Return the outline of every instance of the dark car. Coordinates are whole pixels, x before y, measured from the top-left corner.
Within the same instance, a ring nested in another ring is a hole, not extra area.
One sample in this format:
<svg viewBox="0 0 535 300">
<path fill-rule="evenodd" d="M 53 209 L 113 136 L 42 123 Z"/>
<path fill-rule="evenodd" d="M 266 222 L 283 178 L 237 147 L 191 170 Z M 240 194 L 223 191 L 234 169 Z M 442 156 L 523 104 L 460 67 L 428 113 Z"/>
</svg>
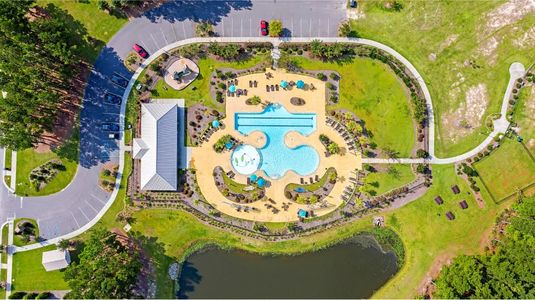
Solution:
<svg viewBox="0 0 535 300">
<path fill-rule="evenodd" d="M 134 51 L 141 57 L 143 58 L 147 58 L 149 56 L 146 50 L 138 44 L 134 44 L 133 47 Z"/>
<path fill-rule="evenodd" d="M 262 36 L 267 36 L 268 34 L 268 22 L 264 20 L 261 20 L 260 23 L 260 31 Z"/>
<path fill-rule="evenodd" d="M 119 125 L 112 123 L 103 123 L 101 126 L 101 127 L 103 131 L 112 132 L 118 132 L 119 130 Z"/>
<path fill-rule="evenodd" d="M 115 84 L 124 88 L 128 85 L 128 80 L 127 80 L 123 77 L 120 75 L 116 73 L 114 73 L 111 78 L 111 81 Z"/>
<path fill-rule="evenodd" d="M 118 105 L 121 103 L 122 99 L 120 96 L 114 94 L 108 93 L 106 93 L 104 97 L 104 102 L 112 104 Z"/>
<path fill-rule="evenodd" d="M 356 8 L 357 6 L 357 1 L 355 0 L 350 0 L 350 7 L 352 8 Z"/>
</svg>

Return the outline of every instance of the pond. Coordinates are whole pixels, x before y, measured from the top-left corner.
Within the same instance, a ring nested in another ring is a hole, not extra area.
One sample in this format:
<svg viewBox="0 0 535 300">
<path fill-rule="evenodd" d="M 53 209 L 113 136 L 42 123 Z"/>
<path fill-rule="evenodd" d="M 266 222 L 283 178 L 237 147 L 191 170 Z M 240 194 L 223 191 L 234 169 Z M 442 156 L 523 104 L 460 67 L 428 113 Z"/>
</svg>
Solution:
<svg viewBox="0 0 535 300">
<path fill-rule="evenodd" d="M 228 251 L 217 249 L 211 249 L 194 254 L 185 261 L 179 281 L 180 286 L 179 297 L 184 298 L 368 298 L 398 271 L 395 254 L 391 252 L 384 252 L 373 238 L 365 236 L 359 236 L 342 243 L 320 251 L 308 253 L 297 256 L 263 256 L 240 251 Z"/>
</svg>

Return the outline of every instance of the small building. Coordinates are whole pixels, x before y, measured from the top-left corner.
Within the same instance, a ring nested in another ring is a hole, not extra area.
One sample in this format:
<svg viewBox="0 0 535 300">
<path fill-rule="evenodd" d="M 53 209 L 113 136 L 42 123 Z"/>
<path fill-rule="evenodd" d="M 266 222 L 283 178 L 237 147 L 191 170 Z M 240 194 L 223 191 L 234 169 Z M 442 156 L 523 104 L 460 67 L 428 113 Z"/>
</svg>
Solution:
<svg viewBox="0 0 535 300">
<path fill-rule="evenodd" d="M 467 204 L 466 200 L 461 200 L 463 201 L 459 202 L 459 204 L 462 209 L 466 209 L 468 208 L 468 204 Z"/>
<path fill-rule="evenodd" d="M 177 190 L 178 156 L 178 108 L 177 103 L 143 103 L 141 106 L 141 137 L 133 139 L 133 158 L 140 160 L 140 186 L 141 190 L 157 191 L 172 191 Z"/>
<path fill-rule="evenodd" d="M 443 198 L 442 200 L 441 196 L 438 196 L 434 198 L 434 201 L 439 205 L 443 204 Z"/>
<path fill-rule="evenodd" d="M 59 250 L 54 250 L 43 252 L 42 257 L 42 263 L 46 271 L 51 271 L 63 269 L 67 267 L 70 263 L 70 256 L 68 250 L 61 250 L 57 249 Z"/>
<path fill-rule="evenodd" d="M 455 218 L 454 214 L 450 211 L 449 210 L 446 214 L 446 216 L 448 219 L 449 220 L 454 220 Z"/>
<path fill-rule="evenodd" d="M 455 194 L 459 194 L 460 192 L 460 190 L 458 186 L 456 185 L 455 185 L 451 187 L 452 192 Z"/>
</svg>

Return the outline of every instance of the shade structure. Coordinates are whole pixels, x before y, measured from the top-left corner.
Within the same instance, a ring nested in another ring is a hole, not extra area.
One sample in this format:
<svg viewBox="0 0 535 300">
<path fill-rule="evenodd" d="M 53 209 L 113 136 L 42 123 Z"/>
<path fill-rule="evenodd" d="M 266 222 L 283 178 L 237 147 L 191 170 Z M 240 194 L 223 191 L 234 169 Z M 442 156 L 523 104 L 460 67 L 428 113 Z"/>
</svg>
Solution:
<svg viewBox="0 0 535 300">
<path fill-rule="evenodd" d="M 280 85 L 282 88 L 286 88 L 288 86 L 288 82 L 286 80 L 282 80 Z"/>
<path fill-rule="evenodd" d="M 257 175 L 256 174 L 252 174 L 250 177 L 251 182 L 255 182 L 257 179 Z"/>
<path fill-rule="evenodd" d="M 220 122 L 218 120 L 214 120 L 213 122 L 212 120 L 212 126 L 215 128 L 219 128 L 220 126 Z"/>
<path fill-rule="evenodd" d="M 236 92 L 237 87 L 234 85 L 230 85 L 228 90 L 230 90 L 228 91 L 232 93 Z"/>
<path fill-rule="evenodd" d="M 258 187 L 264 187 L 266 183 L 265 179 L 261 177 L 257 180 L 257 183 Z"/>
<path fill-rule="evenodd" d="M 296 83 L 297 88 L 302 89 L 304 88 L 305 84 L 303 80 L 298 80 Z"/>
</svg>

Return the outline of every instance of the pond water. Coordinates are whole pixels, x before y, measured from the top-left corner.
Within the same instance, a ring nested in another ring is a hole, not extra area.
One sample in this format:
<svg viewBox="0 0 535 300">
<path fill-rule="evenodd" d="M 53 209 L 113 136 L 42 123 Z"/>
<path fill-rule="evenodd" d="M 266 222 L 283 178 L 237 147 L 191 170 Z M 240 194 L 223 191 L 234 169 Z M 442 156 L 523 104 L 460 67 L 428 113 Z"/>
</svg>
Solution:
<svg viewBox="0 0 535 300">
<path fill-rule="evenodd" d="M 262 256 L 240 251 L 228 251 L 216 249 L 211 249 L 197 253 L 189 257 L 184 264 L 179 281 L 180 286 L 179 297 L 184 298 L 365 298 L 369 297 L 397 272 L 396 255 L 392 252 L 383 252 L 374 239 L 370 237 L 359 236 L 341 244 L 316 252 L 308 253 L 297 256 Z"/>
</svg>

